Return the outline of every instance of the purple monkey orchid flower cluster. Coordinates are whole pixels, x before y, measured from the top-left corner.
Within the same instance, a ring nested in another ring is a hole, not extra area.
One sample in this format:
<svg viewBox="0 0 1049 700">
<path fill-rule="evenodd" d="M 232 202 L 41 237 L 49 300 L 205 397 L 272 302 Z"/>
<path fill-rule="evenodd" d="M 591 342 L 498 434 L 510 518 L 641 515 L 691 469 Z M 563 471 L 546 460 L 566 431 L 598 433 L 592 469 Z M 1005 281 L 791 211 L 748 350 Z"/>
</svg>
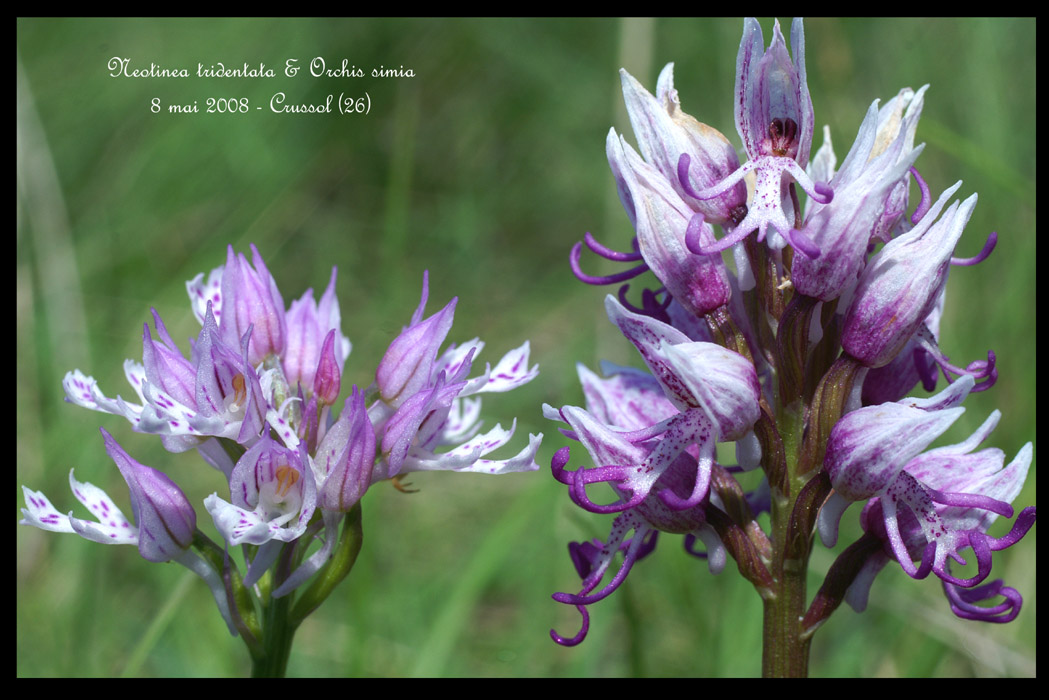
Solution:
<svg viewBox="0 0 1049 700">
<path fill-rule="evenodd" d="M 195 510 L 178 486 L 164 473 L 134 461 L 104 429 L 105 447 L 129 485 L 135 523 L 130 522 L 103 491 L 70 475 L 71 490 L 99 521 L 95 523 L 59 512 L 43 494 L 25 488 L 24 524 L 111 544 L 135 544 L 148 561 L 179 561 L 207 580 L 230 631 L 242 634 L 255 654 L 263 634 L 255 607 L 290 594 L 312 578 L 319 583 L 343 578 L 356 555 L 335 556 L 340 547 L 359 548 L 359 502 L 368 488 L 382 480 L 398 480 L 409 472 L 443 470 L 497 474 L 538 470 L 535 458 L 542 436 L 533 434 L 517 456 L 494 460 L 489 454 L 510 442 L 517 424 L 481 431 L 479 393 L 511 391 L 537 377 L 537 366 L 530 365 L 528 342 L 478 371 L 477 359 L 484 345 L 479 339 L 441 349 L 452 327 L 456 299 L 434 315 L 424 318 L 429 289 L 425 273 L 421 300 L 407 327 L 392 341 L 367 390 L 354 386 L 338 411 L 345 363 L 352 346 L 342 333 L 335 269 L 318 304 L 311 289 L 287 307 L 259 252 L 252 246 L 252 262 L 229 247 L 225 265 L 186 283 L 193 310 L 202 327 L 186 356 L 174 341 L 157 311 L 152 311 L 154 327 L 144 326 L 142 362 L 127 360 L 123 367 L 138 401 L 104 395 L 94 379 L 75 369 L 63 381 L 68 402 L 126 418 L 136 432 L 158 435 L 169 452 L 195 450 L 222 475 L 224 485 L 203 502 L 225 544 L 217 546 L 198 530 Z M 323 584 L 305 591 L 295 625 L 331 592 Z M 228 555 L 228 548 L 243 547 L 247 568 L 242 577 Z M 314 575 L 333 564 L 344 568 L 319 578 Z M 269 573 L 264 590 L 256 585 Z"/>
<path fill-rule="evenodd" d="M 579 508 L 616 516 L 609 538 L 568 546 L 583 586 L 577 593 L 556 593 L 554 599 L 579 609 L 584 625 L 570 638 L 551 631 L 558 644 L 577 645 L 589 631 L 589 607 L 616 590 L 636 562 L 654 549 L 659 532 L 683 534 L 687 551 L 704 557 L 715 574 L 731 555 L 766 603 L 765 672 L 773 675 L 805 672 L 809 638 L 843 600 L 862 611 L 875 573 L 894 560 L 912 578 L 940 577 L 952 612 L 965 619 L 1006 622 L 1020 613 L 1021 595 L 1001 581 L 987 582 L 994 552 L 1018 543 L 1035 522 L 1035 507 L 1023 508 L 1006 535 L 993 538 L 987 529 L 998 516 L 1009 518 L 1033 457 L 1030 443 L 1009 463 L 1000 449 L 976 450 L 1000 420 L 997 410 L 971 437 L 956 445 L 929 448 L 963 412 L 966 396 L 995 385 L 995 354 L 959 368 L 938 347 L 947 276 L 951 266 L 977 264 L 989 255 L 998 237 L 993 232 L 977 258 L 959 259 L 953 253 L 976 204 L 976 195 L 952 203 L 960 181 L 935 198 L 915 167 L 924 146 L 914 142 L 928 87 L 903 89 L 885 104 L 873 101 L 840 168 L 825 126 L 822 146 L 811 156 L 815 119 L 806 79 L 803 22 L 793 21 L 790 52 L 777 21 L 767 50 L 758 21 L 747 19 L 737 58 L 734 105 L 743 163 L 725 136 L 684 112 L 673 83 L 673 63 L 664 68 L 651 95 L 636 78 L 621 70 L 623 93 L 638 150 L 612 129 L 605 150 L 618 192 L 635 233 L 632 252 L 617 252 L 587 234 L 569 255 L 574 275 L 589 284 L 617 284 L 651 271 L 659 285 L 642 291 L 639 307 L 627 301 L 627 284 L 604 302 L 608 317 L 637 349 L 647 370 L 607 366 L 603 378 L 579 366 L 586 406 L 543 407 L 546 417 L 565 423 L 560 432 L 582 444 L 589 464 L 569 469 L 574 454 L 565 446 L 552 459 L 553 474 Z M 813 535 L 834 547 L 843 511 L 859 501 L 864 535 L 841 556 L 807 610 L 804 577 Z M 617 275 L 590 276 L 580 266 L 583 245 L 604 258 L 635 265 Z M 934 392 L 941 370 L 947 387 L 927 399 L 908 396 L 918 385 Z M 735 442 L 735 464 L 719 464 L 719 443 Z M 762 481 L 748 492 L 741 474 L 761 467 Z M 603 482 L 611 486 L 611 502 L 589 486 Z M 767 532 L 755 518 L 765 510 L 772 519 Z M 912 180 L 922 195 L 916 204 L 908 200 Z M 952 564 L 974 564 L 965 574 L 951 570 Z"/>
</svg>

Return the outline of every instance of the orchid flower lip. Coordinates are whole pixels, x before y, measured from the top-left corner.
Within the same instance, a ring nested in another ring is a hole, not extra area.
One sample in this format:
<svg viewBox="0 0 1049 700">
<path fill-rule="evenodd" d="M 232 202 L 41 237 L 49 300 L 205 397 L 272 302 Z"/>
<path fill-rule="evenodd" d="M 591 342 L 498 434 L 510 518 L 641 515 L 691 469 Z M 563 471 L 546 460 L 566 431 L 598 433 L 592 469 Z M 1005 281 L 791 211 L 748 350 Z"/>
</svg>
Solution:
<svg viewBox="0 0 1049 700">
<path fill-rule="evenodd" d="M 696 255 L 703 255 L 714 254 L 714 252 L 704 248 L 699 237 L 702 226 L 704 223 L 704 215 L 697 211 L 689 221 L 685 236 L 685 242 L 686 246 L 690 252 Z M 683 155 L 683 158 L 687 156 Z"/>
<path fill-rule="evenodd" d="M 575 605 L 582 617 L 581 630 L 571 638 L 566 638 L 551 630 L 551 639 L 564 646 L 574 646 L 583 641 L 589 628 L 589 616 L 586 606 L 599 602 L 615 591 L 623 582 L 637 560 L 650 552 L 653 544 L 650 540 L 655 533 L 633 513 L 628 512 L 616 517 L 609 538 L 602 546 L 593 548 L 593 558 L 579 594 L 555 593 L 552 598 L 561 603 Z M 615 555 L 625 548 L 623 562 L 607 585 L 595 593 L 591 593 L 603 580 Z M 626 541 L 626 534 L 631 531 L 635 532 L 632 538 Z"/>
<path fill-rule="evenodd" d="M 618 288 L 616 296 L 623 307 L 633 313 L 651 317 L 668 323 L 669 319 L 667 312 L 674 299 L 665 288 L 654 290 L 642 288 L 642 305 L 638 307 L 628 300 L 627 295 L 631 284 L 624 284 Z M 664 299 L 660 301 L 656 299 L 659 294 L 664 294 Z"/>
<path fill-rule="evenodd" d="M 649 270 L 648 266 L 644 263 L 619 273 L 605 276 L 593 276 L 583 272 L 579 264 L 582 250 L 582 243 L 576 243 L 571 250 L 570 257 L 570 263 L 573 273 L 579 280 L 592 285 L 599 285 L 614 284 L 634 278 Z M 624 261 L 640 259 L 640 255 L 636 258 L 628 254 L 617 253 L 616 255 L 622 257 L 614 257 L 607 255 L 602 255 L 602 257 Z M 600 254 L 589 241 L 587 246 Z"/>
<path fill-rule="evenodd" d="M 1022 605 L 1022 598 L 1016 589 L 1005 586 L 1003 580 L 999 579 L 986 584 L 967 589 L 943 580 L 943 588 L 953 613 L 963 619 L 995 623 L 1004 623 L 1011 622 L 1019 615 Z M 976 604 L 1000 595 L 1003 601 L 995 606 L 982 606 Z"/>
<path fill-rule="evenodd" d="M 986 259 L 993 251 L 996 246 L 998 237 L 997 233 L 992 231 L 988 236 L 982 249 L 976 256 L 968 258 L 961 258 L 952 256 L 950 260 L 952 265 L 967 266 L 975 265 Z"/>
<path fill-rule="evenodd" d="M 916 168 L 912 166 L 910 171 L 918 185 L 921 193 L 921 198 L 917 207 L 911 218 L 911 223 L 916 224 L 922 219 L 929 210 L 932 202 L 930 189 Z"/>
<path fill-rule="evenodd" d="M 584 236 L 584 241 L 588 247 L 594 252 L 609 260 L 635 262 L 643 260 L 643 256 L 636 250 L 631 253 L 624 253 L 610 249 L 602 245 L 594 238 L 590 232 L 586 232 Z M 636 249 L 636 237 L 633 244 Z"/>
</svg>

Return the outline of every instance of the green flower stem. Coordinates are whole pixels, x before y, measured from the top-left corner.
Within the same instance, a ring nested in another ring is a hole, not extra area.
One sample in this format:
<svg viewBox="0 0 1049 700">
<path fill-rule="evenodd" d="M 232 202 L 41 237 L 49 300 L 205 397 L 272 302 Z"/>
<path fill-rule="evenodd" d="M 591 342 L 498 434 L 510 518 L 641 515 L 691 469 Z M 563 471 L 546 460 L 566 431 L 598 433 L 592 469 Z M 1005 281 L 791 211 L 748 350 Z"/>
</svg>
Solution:
<svg viewBox="0 0 1049 700">
<path fill-rule="evenodd" d="M 763 677 L 807 677 L 809 652 L 811 636 L 802 634 L 801 617 L 805 611 L 806 590 L 805 581 L 807 566 L 785 566 L 775 569 L 777 591 L 775 596 L 764 599 L 764 626 L 762 670 Z M 778 564 L 785 564 L 781 559 Z"/>
<path fill-rule="evenodd" d="M 312 583 L 299 598 L 292 612 L 292 618 L 296 626 L 317 608 L 349 573 L 353 566 L 363 544 L 362 511 L 359 501 L 346 515 L 338 547 L 327 564 L 318 573 Z"/>
<path fill-rule="evenodd" d="M 296 626 L 289 621 L 292 595 L 279 598 L 271 598 L 264 611 L 264 636 L 262 641 L 263 653 L 259 656 L 253 657 L 252 678 L 279 678 L 285 676 Z"/>
<path fill-rule="evenodd" d="M 804 491 L 805 477 L 799 474 L 799 457 L 804 425 L 804 405 L 799 399 L 779 411 L 776 417 L 778 432 L 782 440 L 786 465 L 786 479 L 780 482 L 785 488 L 771 488 L 771 526 L 772 558 L 770 570 L 774 582 L 772 595 L 764 597 L 762 673 L 764 677 L 806 677 L 808 672 L 809 638 L 802 638 L 801 619 L 805 612 L 806 594 L 806 579 L 810 538 L 802 537 L 800 541 L 792 526 L 796 524 L 795 510 Z"/>
<path fill-rule="evenodd" d="M 303 620 L 317 608 L 350 572 L 362 547 L 362 507 L 357 503 L 345 516 L 338 546 L 331 558 L 317 574 L 308 588 L 298 596 L 293 593 L 277 598 L 270 598 L 264 606 L 262 653 L 253 655 L 252 677 L 263 677 L 272 678 L 285 676 L 295 632 Z"/>
<path fill-rule="evenodd" d="M 258 653 L 257 641 L 261 633 L 260 622 L 255 605 L 255 600 L 250 590 L 244 586 L 236 567 L 228 564 L 228 553 L 197 529 L 194 535 L 193 547 L 226 582 L 228 601 L 234 618 L 233 622 L 253 657 Z"/>
</svg>

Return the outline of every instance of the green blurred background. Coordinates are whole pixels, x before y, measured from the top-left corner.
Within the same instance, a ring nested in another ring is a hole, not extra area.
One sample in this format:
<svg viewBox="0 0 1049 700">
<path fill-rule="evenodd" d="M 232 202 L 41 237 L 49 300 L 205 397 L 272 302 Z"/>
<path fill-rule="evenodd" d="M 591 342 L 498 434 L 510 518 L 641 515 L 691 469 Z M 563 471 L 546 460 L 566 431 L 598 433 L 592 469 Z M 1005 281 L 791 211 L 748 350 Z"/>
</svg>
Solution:
<svg viewBox="0 0 1049 700">
<path fill-rule="evenodd" d="M 616 72 L 623 65 L 651 89 L 664 62 L 673 61 L 684 109 L 739 142 L 732 119 L 733 80 L 741 20 L 265 20 L 18 20 L 17 334 L 18 362 L 16 507 L 22 506 L 20 483 L 45 492 L 59 508 L 79 508 L 68 489 L 69 468 L 128 504 L 124 483 L 102 449 L 102 424 L 140 461 L 168 472 L 196 503 L 224 485 L 193 453 L 173 455 L 117 418 L 64 404 L 60 378 L 73 367 L 95 376 L 107 394 L 129 395 L 121 362 L 141 356 L 141 325 L 155 306 L 179 342 L 197 334 L 183 282 L 224 262 L 225 246 L 257 244 L 288 302 L 312 286 L 319 295 L 336 264 L 344 331 L 354 344 L 342 385 L 368 385 L 381 354 L 416 307 L 423 270 L 430 269 L 431 311 L 460 296 L 452 341 L 481 336 L 489 362 L 529 338 L 541 378 L 515 393 L 485 397 L 486 424 L 518 420 L 517 450 L 530 432 L 545 432 L 541 473 L 497 477 L 435 473 L 411 479 L 420 492 L 406 496 L 381 483 L 364 497 L 365 546 L 350 579 L 299 629 L 288 672 L 294 676 L 750 676 L 760 674 L 761 601 L 731 566 L 714 578 L 669 535 L 616 594 L 591 608 L 592 632 L 582 646 L 565 650 L 549 640 L 548 629 L 574 634 L 580 619 L 549 594 L 579 589 L 566 542 L 607 535 L 612 520 L 575 508 L 545 466 L 565 440 L 541 416 L 540 404 L 581 403 L 574 363 L 636 362 L 630 347 L 610 329 L 601 301 L 607 291 L 578 283 L 568 270 L 567 251 L 587 230 L 612 247 L 627 248 L 631 233 L 616 196 L 603 151 L 609 125 L 629 133 Z M 1035 435 L 1035 20 L 821 20 L 806 22 L 807 66 L 818 129 L 829 123 L 841 161 L 871 100 L 931 82 L 917 136 L 928 145 L 918 164 L 935 193 L 964 178 L 959 197 L 981 195 L 958 254 L 974 255 L 991 229 L 1000 232 L 998 250 L 980 267 L 954 269 L 942 334 L 944 350 L 962 365 L 995 349 L 1002 377 L 993 391 L 970 397 L 967 412 L 940 445 L 961 440 L 997 406 L 1005 415 L 990 442 L 1011 457 Z M 17 674 L 21 676 L 243 676 L 250 670 L 246 652 L 220 621 L 206 587 L 182 567 L 146 564 L 132 547 L 105 548 L 74 538 L 17 526 Z M 1025 594 L 1023 614 L 1009 625 L 982 625 L 953 618 L 935 579 L 913 582 L 894 566 L 880 574 L 862 617 L 843 606 L 815 636 L 810 670 L 814 676 L 1035 676 L 1035 530 L 1018 548 L 995 555 L 995 573 Z M 278 90 L 297 102 L 319 102 L 330 93 L 369 93 L 368 115 L 152 114 L 152 97 L 165 104 L 245 97 L 263 108 Z M 111 78 L 106 63 L 114 56 L 131 58 L 132 68 L 267 64 L 276 79 Z M 284 60 L 318 57 L 363 68 L 410 66 L 416 78 L 284 78 Z M 835 556 L 820 546 L 812 557 L 811 593 Z M 849 511 L 841 548 L 858 532 L 857 508 Z M 1034 504 L 1034 468 L 1017 506 Z M 592 272 L 608 271 L 592 256 L 582 263 Z M 200 526 L 215 536 L 202 508 Z"/>
</svg>

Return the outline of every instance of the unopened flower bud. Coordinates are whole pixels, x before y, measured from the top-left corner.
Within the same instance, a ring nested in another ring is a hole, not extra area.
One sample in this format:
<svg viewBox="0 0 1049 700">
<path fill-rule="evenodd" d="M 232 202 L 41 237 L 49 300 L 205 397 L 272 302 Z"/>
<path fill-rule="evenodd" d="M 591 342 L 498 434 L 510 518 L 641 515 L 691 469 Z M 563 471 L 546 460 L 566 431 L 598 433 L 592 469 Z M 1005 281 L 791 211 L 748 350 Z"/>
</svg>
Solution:
<svg viewBox="0 0 1049 700">
<path fill-rule="evenodd" d="M 375 457 L 375 434 L 364 403 L 364 394 L 355 386 L 350 397 L 346 399 L 342 413 L 337 421 L 328 431 L 318 450 L 314 462 L 320 484 L 318 496 L 320 507 L 325 510 L 348 512 L 360 499 L 370 485 Z"/>
<path fill-rule="evenodd" d="M 147 561 L 164 562 L 171 560 L 190 547 L 196 527 L 196 513 L 181 489 L 162 472 L 139 463 L 130 457 L 109 433 L 102 429 L 106 450 L 117 466 L 129 487 L 133 514 L 138 528 L 138 545 L 140 553 Z"/>
<path fill-rule="evenodd" d="M 452 326 L 457 298 L 453 298 L 443 309 L 425 320 L 421 320 L 428 297 L 428 275 L 424 275 L 423 291 L 420 304 L 413 316 L 410 323 L 390 345 L 376 370 L 376 382 L 383 401 L 395 408 L 429 383 L 436 355 Z"/>
<path fill-rule="evenodd" d="M 284 306 L 280 293 L 259 252 L 252 243 L 254 270 L 248 263 L 243 254 L 234 254 L 232 244 L 228 248 L 227 261 L 222 277 L 221 289 L 222 303 L 219 324 L 223 339 L 228 345 L 236 346 L 248 329 L 253 328 L 249 346 L 249 360 L 252 365 L 257 365 L 268 355 L 282 355 L 285 345 L 286 327 Z"/>
</svg>

